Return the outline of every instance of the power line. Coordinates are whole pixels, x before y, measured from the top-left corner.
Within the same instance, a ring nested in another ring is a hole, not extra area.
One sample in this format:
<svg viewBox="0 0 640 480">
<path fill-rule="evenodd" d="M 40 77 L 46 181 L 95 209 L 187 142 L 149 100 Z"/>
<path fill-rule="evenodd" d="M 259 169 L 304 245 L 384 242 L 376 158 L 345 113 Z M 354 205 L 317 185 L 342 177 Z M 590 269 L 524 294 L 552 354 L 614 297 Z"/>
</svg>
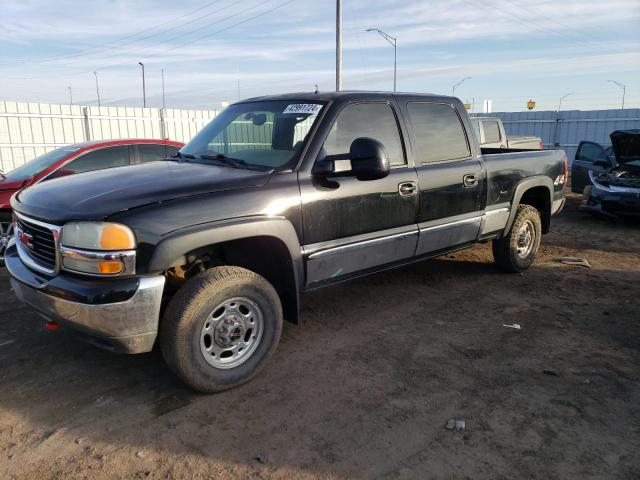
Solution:
<svg viewBox="0 0 640 480">
<path fill-rule="evenodd" d="M 462 0 L 462 2 L 472 6 L 474 5 L 488 11 L 493 11 L 505 18 L 507 18 L 536 31 L 540 33 L 551 33 L 560 36 L 566 37 L 566 33 L 561 31 L 556 30 L 549 28 L 543 28 L 533 23 L 527 19 L 517 15 L 512 12 L 507 12 L 490 3 L 484 3 L 480 0 Z"/>
<path fill-rule="evenodd" d="M 203 39 L 208 38 L 255 19 L 272 12 L 296 0 L 288 0 L 260 13 L 222 28 L 213 32 L 196 38 L 190 41 L 185 42 L 164 50 L 163 54 L 194 43 Z M 28 77 L 13 77 L 14 80 L 31 79 L 41 79 L 62 78 L 89 72 L 84 70 L 79 70 L 54 76 L 39 75 Z M 228 19 L 248 12 L 254 10 L 262 4 L 258 4 L 235 13 L 195 31 L 199 31 L 212 25 L 219 24 Z M 109 65 L 96 67 L 100 70 L 104 70 L 120 66 L 129 64 L 129 62 L 120 62 Z M 145 55 L 137 55 L 146 59 L 152 59 L 158 57 L 160 53 Z M 183 36 L 179 35 L 170 39 L 171 40 Z M 238 0 L 233 5 L 241 2 L 243 0 Z M 145 50 L 152 47 L 148 47 L 142 50 Z"/>
<path fill-rule="evenodd" d="M 92 51 L 106 48 L 111 45 L 115 45 L 123 41 L 162 27 L 166 25 L 174 24 L 177 20 L 188 17 L 198 12 L 208 8 L 220 2 L 222 0 L 215 0 L 198 8 L 171 20 L 142 30 L 137 32 L 105 43 L 92 46 L 80 51 L 71 53 L 52 55 L 53 56 L 22 59 L 17 59 L 12 62 L 19 63 L 23 63 L 36 62 L 40 63 L 69 58 L 74 58 L 79 56 L 83 56 Z M 144 37 L 128 43 L 135 43 L 141 40 L 147 39 L 166 32 L 166 30 Z M 194 22 L 190 21 L 168 30 L 169 31 L 184 27 L 186 25 Z M 205 17 L 200 17 L 195 20 L 197 21 Z"/>
<path fill-rule="evenodd" d="M 538 11 L 533 11 L 532 7 L 526 7 L 519 4 L 514 0 L 502 0 L 505 2 L 521 10 L 528 14 L 533 13 L 536 17 L 540 17 L 546 21 L 554 24 L 559 26 L 573 34 L 578 37 L 584 38 L 590 41 L 593 41 L 593 38 L 580 31 L 576 30 L 572 27 L 563 23 L 559 22 L 553 18 L 543 14 Z"/>
</svg>

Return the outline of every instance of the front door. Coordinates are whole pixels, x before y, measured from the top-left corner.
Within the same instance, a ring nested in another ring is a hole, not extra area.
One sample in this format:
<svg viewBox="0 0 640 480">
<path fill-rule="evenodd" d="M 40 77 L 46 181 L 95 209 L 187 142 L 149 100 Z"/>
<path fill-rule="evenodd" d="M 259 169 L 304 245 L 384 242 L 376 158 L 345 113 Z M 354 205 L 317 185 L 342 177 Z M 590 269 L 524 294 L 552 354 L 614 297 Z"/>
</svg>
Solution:
<svg viewBox="0 0 640 480">
<path fill-rule="evenodd" d="M 307 274 L 307 284 L 311 286 L 328 283 L 388 264 L 412 257 L 415 251 L 418 237 L 416 215 L 418 198 L 416 171 L 407 164 L 404 146 L 396 114 L 391 104 L 379 102 L 364 102 L 347 105 L 337 116 L 316 161 L 321 161 L 325 156 L 348 153 L 353 140 L 360 137 L 370 137 L 382 143 L 392 166 L 388 176 L 377 180 L 361 181 L 351 176 L 330 175 L 324 182 L 314 178 L 300 179 L 302 198 L 303 225 Z M 350 160 L 336 161 L 336 171 L 350 170 Z"/>
<path fill-rule="evenodd" d="M 420 195 L 418 220 L 420 235 L 416 255 L 433 254 L 471 244 L 477 240 L 482 219 L 483 209 L 482 194 L 484 190 L 484 177 L 481 163 L 471 152 L 470 143 L 459 114 L 452 104 L 445 103 L 411 102 L 406 105 L 413 132 L 413 155 L 417 171 Z"/>
<path fill-rule="evenodd" d="M 613 166 L 603 146 L 597 143 L 588 141 L 582 141 L 578 146 L 574 160 L 572 164 L 571 181 L 571 186 L 572 192 L 579 193 L 583 193 L 585 187 L 590 184 L 588 176 L 588 171 L 593 171 L 596 173 L 602 173 Z M 606 163 L 610 166 L 598 165 L 594 164 L 597 161 Z"/>
</svg>

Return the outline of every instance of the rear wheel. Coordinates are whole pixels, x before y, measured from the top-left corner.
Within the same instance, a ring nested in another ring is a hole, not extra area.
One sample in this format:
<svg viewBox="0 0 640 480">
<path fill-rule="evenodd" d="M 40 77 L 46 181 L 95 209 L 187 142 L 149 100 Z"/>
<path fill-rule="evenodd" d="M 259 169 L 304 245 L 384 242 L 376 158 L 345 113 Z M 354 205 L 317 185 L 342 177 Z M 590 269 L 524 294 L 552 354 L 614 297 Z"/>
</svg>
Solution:
<svg viewBox="0 0 640 480">
<path fill-rule="evenodd" d="M 171 301 L 162 322 L 160 334 L 161 349 L 166 362 L 179 377 L 194 389 L 204 392 L 216 392 L 237 386 L 253 378 L 263 367 L 276 348 L 282 331 L 283 316 L 278 294 L 269 282 L 255 273 L 239 267 L 215 267 L 191 279 L 179 290 Z"/>
<path fill-rule="evenodd" d="M 493 254 L 496 264 L 506 271 L 515 272 L 520 272 L 526 270 L 533 262 L 539 248 L 542 232 L 540 215 L 537 209 L 530 205 L 519 205 L 510 233 L 502 238 L 493 241 Z"/>
<path fill-rule="evenodd" d="M 4 259 L 6 247 L 9 241 L 13 235 L 13 226 L 11 220 L 11 214 L 3 212 L 0 215 L 0 265 L 4 265 Z"/>
</svg>

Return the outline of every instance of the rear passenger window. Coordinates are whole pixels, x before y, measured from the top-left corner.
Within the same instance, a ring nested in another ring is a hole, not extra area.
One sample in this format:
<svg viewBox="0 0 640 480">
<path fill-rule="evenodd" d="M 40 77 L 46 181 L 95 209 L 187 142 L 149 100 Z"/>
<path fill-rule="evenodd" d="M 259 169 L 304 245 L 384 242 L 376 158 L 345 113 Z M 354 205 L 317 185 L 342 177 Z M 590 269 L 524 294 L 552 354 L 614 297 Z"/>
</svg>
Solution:
<svg viewBox="0 0 640 480">
<path fill-rule="evenodd" d="M 352 142 L 359 137 L 367 137 L 375 139 L 382 143 L 392 166 L 406 164 L 400 135 L 395 115 L 390 105 L 383 103 L 362 103 L 347 106 L 339 115 L 324 143 L 324 148 L 327 155 L 341 154 L 348 153 Z"/>
<path fill-rule="evenodd" d="M 144 163 L 157 160 L 162 160 L 166 158 L 170 157 L 175 154 L 178 150 L 178 148 L 170 145 L 148 144 L 140 144 L 137 146 L 139 154 L 140 163 Z"/>
<path fill-rule="evenodd" d="M 107 147 L 87 153 L 71 161 L 55 172 L 50 178 L 55 178 L 92 171 L 123 166 L 129 165 L 129 146 L 114 146 L 112 147 Z"/>
<path fill-rule="evenodd" d="M 416 163 L 426 163 L 458 159 L 470 157 L 470 152 L 464 128 L 456 111 L 450 104 L 420 103 L 408 103 L 408 110 L 414 130 L 414 135 L 416 142 Z"/>
<path fill-rule="evenodd" d="M 484 143 L 497 143 L 501 141 L 500 132 L 498 122 L 494 121 L 483 121 L 483 127 L 485 138 Z"/>
</svg>

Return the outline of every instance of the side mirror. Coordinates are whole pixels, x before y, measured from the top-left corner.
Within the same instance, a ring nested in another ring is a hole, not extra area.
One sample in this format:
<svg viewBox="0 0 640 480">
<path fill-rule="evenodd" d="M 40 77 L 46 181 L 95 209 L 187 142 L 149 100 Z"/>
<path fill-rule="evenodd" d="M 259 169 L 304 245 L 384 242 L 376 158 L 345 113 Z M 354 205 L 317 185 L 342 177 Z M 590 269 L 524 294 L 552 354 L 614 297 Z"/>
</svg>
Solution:
<svg viewBox="0 0 640 480">
<path fill-rule="evenodd" d="M 351 173 L 359 180 L 363 181 L 380 179 L 385 177 L 389 174 L 390 168 L 390 162 L 385 151 L 382 143 L 374 139 L 366 137 L 361 137 L 354 140 L 350 147 Z"/>
<path fill-rule="evenodd" d="M 380 179 L 385 177 L 389 174 L 390 168 L 390 162 L 387 156 L 382 143 L 374 139 L 366 137 L 359 137 L 352 142 L 349 153 L 342 154 L 324 155 L 324 148 L 319 155 L 320 160 L 314 165 L 313 172 L 319 179 L 325 179 L 328 177 L 355 177 L 359 180 L 363 181 Z M 336 162 L 349 160 L 351 165 L 350 169 L 336 171 Z"/>
</svg>

